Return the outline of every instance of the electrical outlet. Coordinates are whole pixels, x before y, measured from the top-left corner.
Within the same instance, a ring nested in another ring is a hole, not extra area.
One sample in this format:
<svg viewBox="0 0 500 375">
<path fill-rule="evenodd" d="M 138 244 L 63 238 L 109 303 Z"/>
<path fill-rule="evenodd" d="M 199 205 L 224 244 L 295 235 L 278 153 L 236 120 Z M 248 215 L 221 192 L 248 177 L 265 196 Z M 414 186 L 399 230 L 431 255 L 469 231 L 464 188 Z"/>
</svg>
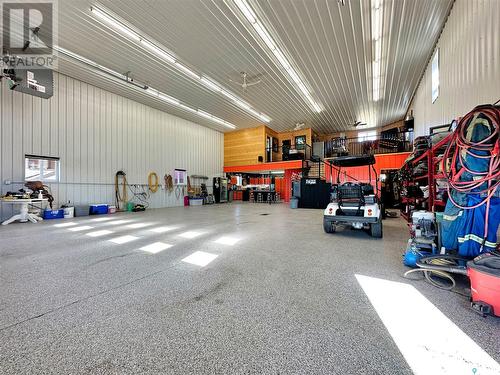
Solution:
<svg viewBox="0 0 500 375">
<path fill-rule="evenodd" d="M 7 185 L 11 185 L 12 183 L 12 181 L 10 180 L 4 180 L 4 184 Z"/>
</svg>

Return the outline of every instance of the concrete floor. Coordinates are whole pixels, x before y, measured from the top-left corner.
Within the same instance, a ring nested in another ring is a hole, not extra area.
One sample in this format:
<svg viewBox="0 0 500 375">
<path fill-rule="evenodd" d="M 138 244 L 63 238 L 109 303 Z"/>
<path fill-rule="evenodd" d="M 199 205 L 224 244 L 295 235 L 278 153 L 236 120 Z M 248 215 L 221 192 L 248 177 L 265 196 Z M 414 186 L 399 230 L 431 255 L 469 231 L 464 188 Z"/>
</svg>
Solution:
<svg viewBox="0 0 500 375">
<path fill-rule="evenodd" d="M 359 274 L 412 284 L 450 319 L 496 360 L 500 361 L 500 319 L 482 318 L 469 309 L 467 299 L 457 294 L 437 289 L 422 281 L 409 281 L 402 278 L 401 254 L 409 234 L 401 219 L 387 219 L 384 223 L 384 239 L 376 240 L 361 231 L 345 230 L 329 236 L 323 232 L 321 210 L 292 210 L 284 205 L 233 204 L 152 210 L 142 213 L 113 215 L 109 221 L 93 221 L 95 217 L 77 218 L 67 221 L 47 221 L 37 224 L 14 224 L 0 228 L 0 310 L 0 368 L 2 374 L 128 374 L 137 373 L 192 374 L 197 373 L 260 374 L 412 374 L 409 367 L 353 275 Z M 197 250 L 219 256 L 204 268 L 181 261 Z M 154 254 L 139 249 L 156 241 L 174 246 Z M 119 244 L 108 241 L 126 235 L 138 237 L 133 241 Z M 425 317 L 409 317 L 409 324 L 425 324 Z M 93 238 L 87 234 L 104 230 L 112 231 Z M 54 227 L 66 222 L 77 223 L 67 227 Z M 163 233 L 151 229 L 166 227 Z"/>
</svg>

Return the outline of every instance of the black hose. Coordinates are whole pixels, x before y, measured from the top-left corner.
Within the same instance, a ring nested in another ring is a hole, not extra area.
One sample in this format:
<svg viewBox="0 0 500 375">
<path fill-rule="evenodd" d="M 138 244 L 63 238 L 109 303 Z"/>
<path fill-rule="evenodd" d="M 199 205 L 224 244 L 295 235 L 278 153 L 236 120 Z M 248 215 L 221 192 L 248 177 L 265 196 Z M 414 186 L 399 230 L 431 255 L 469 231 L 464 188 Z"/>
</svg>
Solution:
<svg viewBox="0 0 500 375">
<path fill-rule="evenodd" d="M 431 256 L 424 257 L 419 260 L 417 260 L 416 265 L 423 269 L 431 270 L 440 271 L 458 274 L 467 275 L 467 268 L 463 266 L 456 266 L 444 265 L 430 264 L 429 262 L 433 260 L 445 260 L 462 261 L 466 260 L 457 256 L 449 255 L 435 255 Z"/>
</svg>

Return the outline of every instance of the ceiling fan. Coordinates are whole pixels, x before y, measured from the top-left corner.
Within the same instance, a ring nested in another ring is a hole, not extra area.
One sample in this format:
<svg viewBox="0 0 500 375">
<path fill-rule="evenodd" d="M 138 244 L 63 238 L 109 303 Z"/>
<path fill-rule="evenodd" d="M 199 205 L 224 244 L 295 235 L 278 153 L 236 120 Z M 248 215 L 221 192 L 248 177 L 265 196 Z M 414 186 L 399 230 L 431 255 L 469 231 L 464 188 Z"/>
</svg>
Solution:
<svg viewBox="0 0 500 375">
<path fill-rule="evenodd" d="M 359 126 L 363 126 L 367 125 L 367 124 L 360 121 L 355 121 L 353 125 L 354 128 L 357 128 Z"/>
<path fill-rule="evenodd" d="M 231 79 L 229 79 L 229 81 L 242 87 L 245 92 L 248 87 L 261 83 L 262 81 L 260 77 L 264 75 L 262 74 L 258 74 L 253 76 L 249 76 L 247 72 L 242 72 L 240 73 L 242 80 L 243 81 L 239 82 Z"/>
</svg>

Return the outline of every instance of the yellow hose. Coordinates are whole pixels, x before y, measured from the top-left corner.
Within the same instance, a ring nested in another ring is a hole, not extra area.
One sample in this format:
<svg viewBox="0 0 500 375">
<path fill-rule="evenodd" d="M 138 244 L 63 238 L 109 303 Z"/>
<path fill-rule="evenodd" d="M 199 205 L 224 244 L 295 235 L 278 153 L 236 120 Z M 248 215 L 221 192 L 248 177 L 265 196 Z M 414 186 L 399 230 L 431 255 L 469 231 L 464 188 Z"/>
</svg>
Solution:
<svg viewBox="0 0 500 375">
<path fill-rule="evenodd" d="M 154 193 L 158 190 L 159 185 L 159 181 L 158 176 L 155 172 L 151 172 L 148 176 L 148 180 L 149 190 Z M 154 184 L 152 181 L 153 177 L 154 179 Z"/>
</svg>

